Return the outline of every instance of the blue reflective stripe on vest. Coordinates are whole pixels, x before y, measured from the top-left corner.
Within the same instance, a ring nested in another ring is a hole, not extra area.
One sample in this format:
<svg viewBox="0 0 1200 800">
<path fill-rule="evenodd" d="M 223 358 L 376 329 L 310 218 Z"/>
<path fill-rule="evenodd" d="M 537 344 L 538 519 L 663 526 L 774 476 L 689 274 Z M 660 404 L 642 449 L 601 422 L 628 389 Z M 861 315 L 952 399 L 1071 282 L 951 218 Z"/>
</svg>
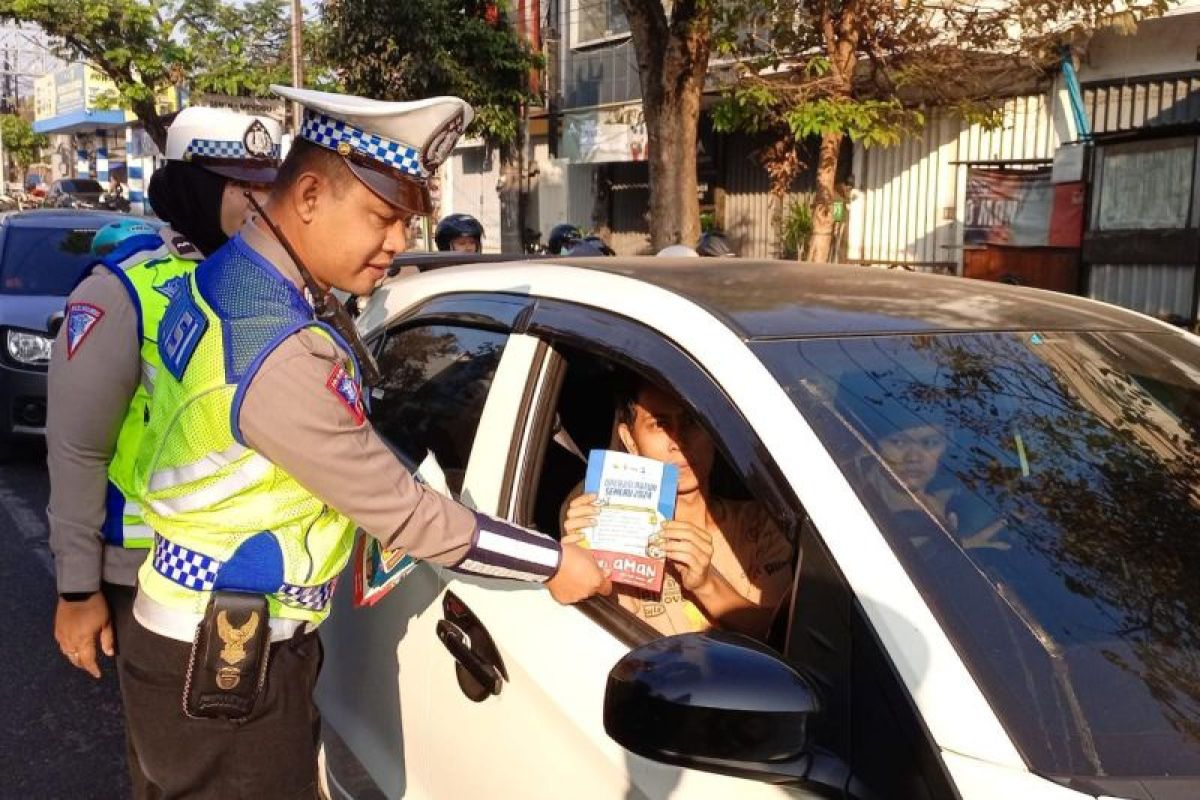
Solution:
<svg viewBox="0 0 1200 800">
<path fill-rule="evenodd" d="M 107 481 L 105 502 L 106 510 L 106 515 L 101 529 L 102 537 L 107 544 L 122 546 L 124 541 L 124 513 L 126 500 L 119 488 L 113 482 Z"/>
</svg>

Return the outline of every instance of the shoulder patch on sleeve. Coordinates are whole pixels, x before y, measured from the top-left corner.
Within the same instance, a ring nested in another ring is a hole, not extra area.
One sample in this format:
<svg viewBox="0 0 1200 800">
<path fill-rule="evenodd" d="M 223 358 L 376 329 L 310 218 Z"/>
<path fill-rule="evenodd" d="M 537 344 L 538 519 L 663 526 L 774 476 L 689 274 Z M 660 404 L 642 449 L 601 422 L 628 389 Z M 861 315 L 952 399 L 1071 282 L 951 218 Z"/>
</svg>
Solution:
<svg viewBox="0 0 1200 800">
<path fill-rule="evenodd" d="M 68 361 L 73 357 L 89 334 L 105 313 L 100 307 L 90 303 L 75 302 L 68 305 L 65 318 L 67 351 Z"/>
<path fill-rule="evenodd" d="M 203 256 L 198 249 L 185 237 L 182 234 L 174 233 L 167 240 L 168 247 L 174 255 L 186 259 L 198 261 L 203 260 Z"/>
<path fill-rule="evenodd" d="M 356 425 L 362 425 L 365 420 L 365 414 L 361 389 L 360 385 L 347 371 L 341 364 L 335 364 L 326 381 L 326 386 L 350 413 Z"/>
</svg>

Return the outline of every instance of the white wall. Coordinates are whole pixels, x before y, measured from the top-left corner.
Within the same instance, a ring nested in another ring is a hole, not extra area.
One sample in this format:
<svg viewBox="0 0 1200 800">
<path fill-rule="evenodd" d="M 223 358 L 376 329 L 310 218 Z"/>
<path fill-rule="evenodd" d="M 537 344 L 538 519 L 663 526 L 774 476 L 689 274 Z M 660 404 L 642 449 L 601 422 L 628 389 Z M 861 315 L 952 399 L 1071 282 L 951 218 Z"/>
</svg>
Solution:
<svg viewBox="0 0 1200 800">
<path fill-rule="evenodd" d="M 536 144 L 533 149 L 533 161 L 538 167 L 538 174 L 534 180 L 530 191 L 537 197 L 531 203 L 531 208 L 536 208 L 536 218 L 529 219 L 529 226 L 541 233 L 544 245 L 551 229 L 556 225 L 569 221 L 570 201 L 569 160 L 550 158 L 548 142 L 543 141 Z"/>
<path fill-rule="evenodd" d="M 1101 31 L 1094 36 L 1079 69 L 1080 82 L 1088 82 L 1143 75 L 1151 75 L 1200 70 L 1200 61 L 1197 57 L 1200 42 L 1200 0 L 1188 0 L 1176 6 L 1167 17 L 1140 22 L 1135 34 L 1123 34 L 1113 30 Z"/>
<path fill-rule="evenodd" d="M 441 186 L 442 194 L 440 212 L 441 217 L 454 213 L 470 214 L 480 221 L 485 231 L 483 246 L 484 252 L 501 252 L 501 228 L 500 199 L 496 188 L 500 175 L 500 160 L 498 154 L 493 153 L 489 159 L 483 146 L 469 143 L 457 147 L 442 169 Z"/>
</svg>

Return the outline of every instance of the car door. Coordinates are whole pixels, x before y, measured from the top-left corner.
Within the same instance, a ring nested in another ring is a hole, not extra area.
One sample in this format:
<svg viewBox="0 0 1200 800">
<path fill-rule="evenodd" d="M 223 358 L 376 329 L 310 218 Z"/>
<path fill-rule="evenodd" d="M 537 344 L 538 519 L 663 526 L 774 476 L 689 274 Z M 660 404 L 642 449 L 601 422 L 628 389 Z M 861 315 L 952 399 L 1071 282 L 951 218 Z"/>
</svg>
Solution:
<svg viewBox="0 0 1200 800">
<path fill-rule="evenodd" d="M 807 791 L 673 767 L 635 756 L 610 740 L 603 727 L 604 694 L 608 671 L 632 648 L 658 634 L 611 601 L 596 598 L 574 607 L 563 607 L 537 587 L 440 571 L 447 588 L 433 607 L 451 619 L 465 617 L 495 645 L 492 663 L 506 675 L 497 694 L 467 696 L 454 655 L 436 651 L 429 662 L 428 695 L 432 708 L 427 740 L 431 785 L 437 797 L 605 798 L 624 797 L 808 797 Z M 511 409 L 518 416 L 496 420 L 498 429 L 512 432 L 511 447 L 473 451 L 467 488 L 483 509 L 528 525 L 535 522 L 531 501 L 536 477 L 561 468 L 544 459 L 554 424 L 561 356 L 557 346 L 564 339 L 620 357 L 622 362 L 679 389 L 706 419 L 723 420 L 732 439 L 721 444 L 743 471 L 761 478 L 770 473 L 769 465 L 752 463 L 757 447 L 745 427 L 736 426 L 737 412 L 691 359 L 650 329 L 622 319 L 562 303 L 539 301 L 528 328 L 545 342 L 524 398 Z M 779 511 L 783 502 L 774 494 L 770 503 Z"/>
<path fill-rule="evenodd" d="M 316 695 L 328 732 L 324 757 L 333 796 L 434 797 L 426 736 L 437 723 L 425 683 L 431 657 L 445 655 L 435 631 L 443 586 L 440 573 L 432 565 L 420 562 L 380 602 L 368 608 L 354 608 L 354 559 L 342 574 L 330 620 L 320 628 L 326 656 Z M 537 343 L 530 338 L 511 335 L 503 322 L 481 323 L 477 312 L 468 325 L 437 302 L 392 328 L 376 342 L 383 382 L 372 391 L 370 417 L 378 432 L 412 470 L 436 462 L 451 494 L 474 506 L 471 487 L 479 483 L 471 477 L 472 450 L 492 448 L 491 442 L 508 440 L 499 421 L 516 414 L 492 406 L 511 406 L 511 397 L 520 397 Z"/>
</svg>

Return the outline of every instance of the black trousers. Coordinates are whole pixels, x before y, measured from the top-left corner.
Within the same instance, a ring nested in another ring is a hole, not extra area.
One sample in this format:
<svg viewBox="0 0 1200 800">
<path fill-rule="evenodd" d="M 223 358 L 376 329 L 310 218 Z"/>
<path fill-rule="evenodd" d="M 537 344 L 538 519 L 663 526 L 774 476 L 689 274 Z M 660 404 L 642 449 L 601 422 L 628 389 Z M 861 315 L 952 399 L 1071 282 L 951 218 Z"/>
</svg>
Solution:
<svg viewBox="0 0 1200 800">
<path fill-rule="evenodd" d="M 128 635 L 129 627 L 133 621 L 132 607 L 136 594 L 136 587 L 122 585 L 104 582 L 100 587 L 108 605 L 116 641 L 116 666 L 119 682 L 123 687 L 124 679 L 120 676 L 123 669 L 123 660 L 120 656 L 122 645 Z M 135 797 L 146 797 L 146 780 L 141 770 L 139 760 L 126 723 L 126 757 L 131 783 Z"/>
<path fill-rule="evenodd" d="M 243 722 L 189 718 L 182 709 L 182 698 L 191 644 L 155 635 L 133 619 L 120 649 L 120 677 L 129 737 L 146 783 L 134 792 L 137 800 L 209 798 L 224 800 L 317 799 L 316 761 L 319 718 L 312 697 L 322 657 L 320 640 L 314 632 L 271 645 L 267 680 L 253 713 Z"/>
</svg>

